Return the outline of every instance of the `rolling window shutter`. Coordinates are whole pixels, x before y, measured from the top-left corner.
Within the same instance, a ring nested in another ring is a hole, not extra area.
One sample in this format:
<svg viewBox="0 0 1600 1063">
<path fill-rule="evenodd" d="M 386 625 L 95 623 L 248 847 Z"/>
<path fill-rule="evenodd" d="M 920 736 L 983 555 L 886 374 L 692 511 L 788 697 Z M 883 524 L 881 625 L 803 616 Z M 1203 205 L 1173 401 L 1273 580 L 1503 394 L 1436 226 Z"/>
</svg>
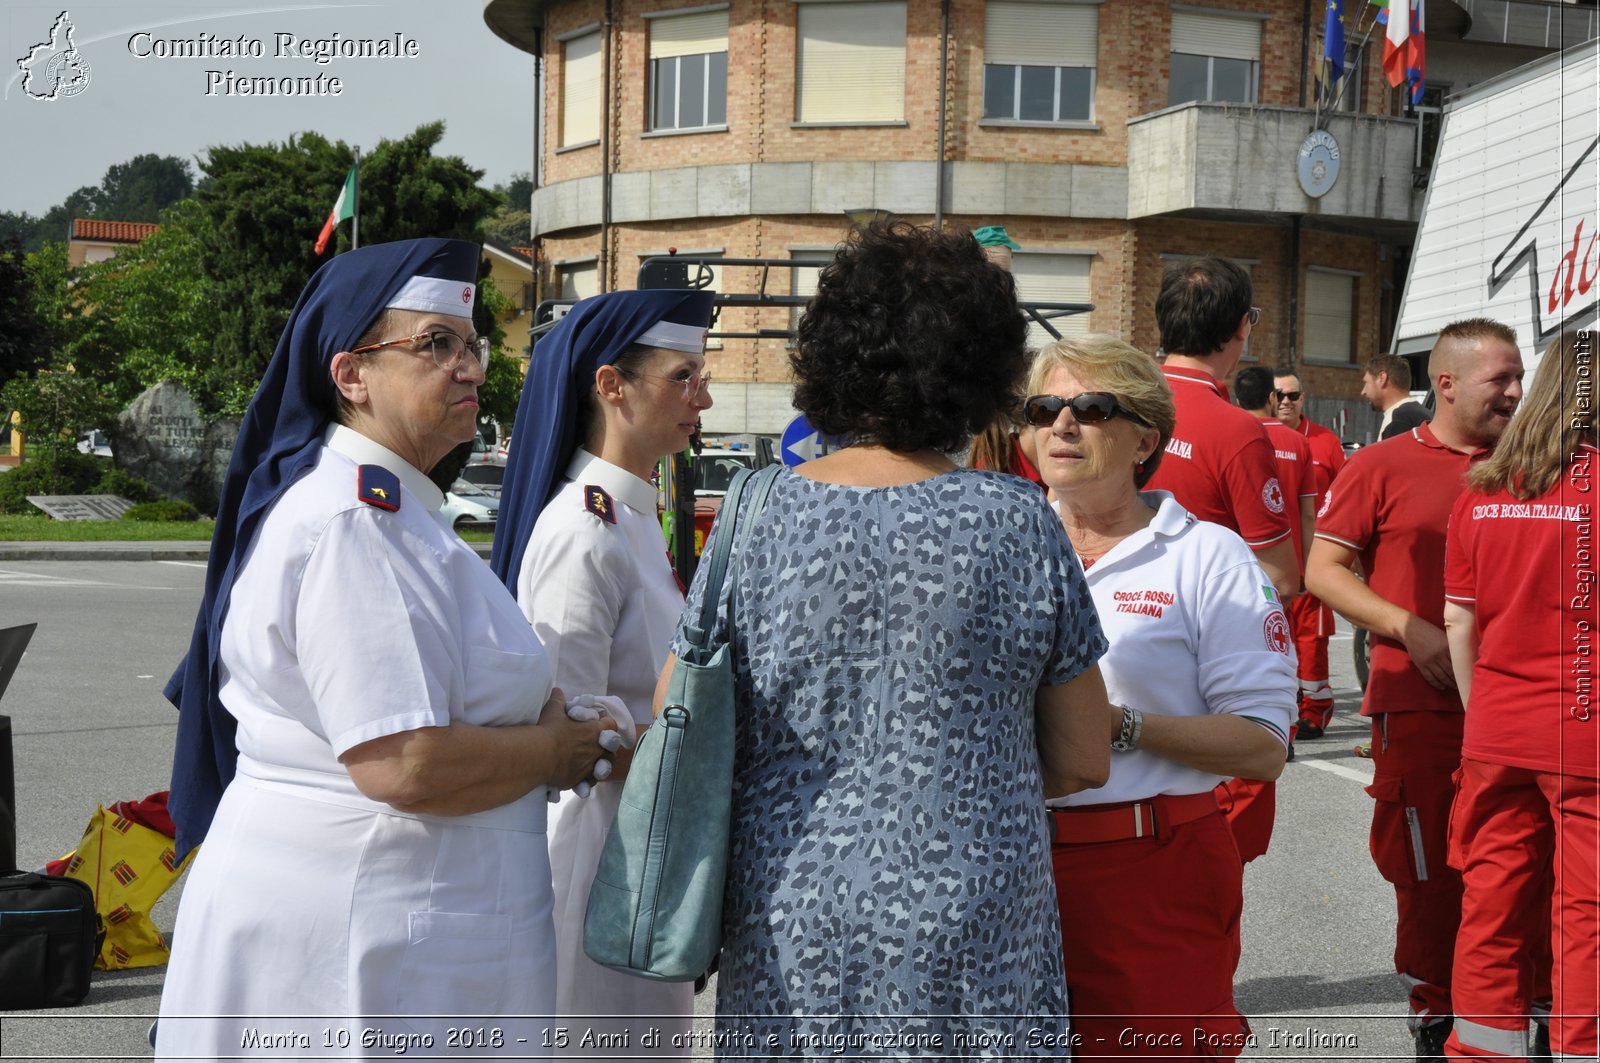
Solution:
<svg viewBox="0 0 1600 1063">
<path fill-rule="evenodd" d="M 1261 23 L 1259 19 L 1216 16 L 1176 10 L 1172 15 L 1172 51 L 1188 54 L 1245 60 L 1255 62 L 1260 60 L 1261 38 Z"/>
<path fill-rule="evenodd" d="M 649 19 L 650 50 L 649 56 L 651 60 L 728 51 L 728 11 L 724 9 L 677 16 L 666 16 Z"/>
<path fill-rule="evenodd" d="M 995 0 L 986 7 L 984 63 L 1003 65 L 1091 67 L 1096 66 L 1098 10 L 1097 6 L 1021 2 Z"/>
<path fill-rule="evenodd" d="M 893 2 L 809 3 L 798 5 L 799 49 L 797 64 L 797 118 L 802 122 L 900 121 L 904 119 L 906 6 L 903 0 Z"/>
<path fill-rule="evenodd" d="M 601 34 L 597 31 L 565 42 L 564 50 L 561 146 L 597 141 L 600 135 Z"/>
<path fill-rule="evenodd" d="M 1308 269 L 1306 275 L 1305 341 L 1307 354 L 1318 359 L 1334 361 L 1349 361 L 1351 357 L 1353 303 L 1355 278 L 1347 275 Z"/>
<path fill-rule="evenodd" d="M 1012 271 L 1021 301 L 1089 302 L 1090 255 L 1072 254 L 1015 253 L 1012 260 Z M 1090 314 L 1075 314 L 1071 316 L 1050 319 L 1053 326 L 1066 338 L 1085 335 L 1090 331 Z M 1049 333 L 1036 323 L 1030 323 L 1028 345 L 1036 348 L 1054 341 Z"/>
</svg>

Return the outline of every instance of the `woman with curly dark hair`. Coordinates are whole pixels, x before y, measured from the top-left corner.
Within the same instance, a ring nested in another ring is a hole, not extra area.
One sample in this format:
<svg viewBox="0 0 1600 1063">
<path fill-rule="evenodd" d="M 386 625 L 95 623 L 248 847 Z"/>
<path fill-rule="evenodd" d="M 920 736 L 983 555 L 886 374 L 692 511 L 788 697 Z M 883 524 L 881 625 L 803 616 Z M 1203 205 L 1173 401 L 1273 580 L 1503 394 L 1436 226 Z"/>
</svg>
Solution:
<svg viewBox="0 0 1600 1063">
<path fill-rule="evenodd" d="M 747 1034 L 772 1053 L 966 1054 L 1002 1035 L 1018 1037 L 1015 1052 L 1064 1053 L 1067 1006 L 1049 852 L 1039 810 L 1044 798 L 1103 783 L 1116 722 L 1095 663 L 1107 647 L 1071 545 L 1038 489 L 1013 476 L 956 467 L 946 455 L 1000 414 L 1025 368 L 1025 327 L 1010 274 L 988 262 L 973 237 L 896 224 L 856 233 L 825 269 L 799 328 L 793 360 L 797 405 L 818 429 L 852 443 L 777 480 L 751 534 L 732 593 L 738 702 L 733 820 L 717 1019 L 733 1054 L 749 1054 Z M 698 622 L 705 582 L 704 566 L 686 603 L 685 623 Z M 1024 1046 L 1019 1030 L 1041 1032 Z"/>
</svg>

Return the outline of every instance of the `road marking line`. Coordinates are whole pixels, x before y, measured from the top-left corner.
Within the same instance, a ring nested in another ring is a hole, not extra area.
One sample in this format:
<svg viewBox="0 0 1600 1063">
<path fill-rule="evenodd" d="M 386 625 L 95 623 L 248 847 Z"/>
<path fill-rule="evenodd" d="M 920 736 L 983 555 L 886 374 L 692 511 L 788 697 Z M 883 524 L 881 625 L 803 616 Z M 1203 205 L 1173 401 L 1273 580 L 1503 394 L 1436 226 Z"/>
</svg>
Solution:
<svg viewBox="0 0 1600 1063">
<path fill-rule="evenodd" d="M 1364 773 L 1340 763 L 1333 762 L 1306 760 L 1295 760 L 1296 764 L 1328 772 L 1365 785 L 1370 784 L 1373 780 L 1373 775 Z"/>
<path fill-rule="evenodd" d="M 208 568 L 207 563 L 201 562 L 163 560 L 158 563 L 184 567 Z"/>
<path fill-rule="evenodd" d="M 80 580 L 12 570 L 0 570 L 0 582 L 15 585 L 91 586 L 107 586 L 100 581 Z"/>
</svg>

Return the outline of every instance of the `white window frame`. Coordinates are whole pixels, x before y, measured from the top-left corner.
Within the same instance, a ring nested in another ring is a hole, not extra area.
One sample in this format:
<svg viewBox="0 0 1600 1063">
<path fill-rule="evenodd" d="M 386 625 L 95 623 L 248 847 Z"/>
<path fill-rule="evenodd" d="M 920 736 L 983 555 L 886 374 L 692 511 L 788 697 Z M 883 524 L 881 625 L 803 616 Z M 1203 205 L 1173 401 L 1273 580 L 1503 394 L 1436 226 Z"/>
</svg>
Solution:
<svg viewBox="0 0 1600 1063">
<path fill-rule="evenodd" d="M 1206 92 L 1199 102 L 1240 102 L 1256 106 L 1260 101 L 1261 47 L 1258 24 L 1256 45 L 1253 56 L 1227 55 L 1183 50 L 1179 45 L 1176 23 L 1178 19 L 1209 19 L 1219 25 L 1229 22 L 1264 22 L 1267 16 L 1257 13 L 1193 7 L 1176 3 L 1173 7 L 1174 28 L 1169 40 L 1169 106 L 1176 106 L 1193 100 L 1171 100 L 1170 56 L 1180 54 L 1206 60 Z M 1249 98 L 1244 101 L 1216 101 L 1215 69 L 1218 58 L 1249 62 Z"/>
<path fill-rule="evenodd" d="M 1098 0 L 1046 0 L 997 0 L 1007 6 L 1034 8 L 1041 12 L 1057 11 L 1065 18 L 1069 10 L 1094 16 L 1094 27 L 1087 50 L 1088 56 L 1069 56 L 1080 61 L 1055 64 L 1029 62 L 989 61 L 993 46 L 989 38 L 992 31 L 991 18 L 998 4 L 992 2 L 986 10 L 986 36 L 983 78 L 984 93 L 982 125 L 1058 126 L 1072 128 L 1097 128 L 1095 100 L 1098 86 Z M 1022 71 L 1024 67 L 1042 67 L 1054 70 L 1053 113 L 1051 119 L 1025 119 L 1020 116 Z M 1088 70 L 1089 76 L 1087 113 L 1083 116 L 1061 117 L 1063 69 Z M 987 88 L 991 68 L 1010 67 L 1013 71 L 1013 110 L 1010 116 L 990 115 Z M 1057 36 L 1055 29 L 1041 29 L 1046 36 Z M 1031 54 L 1025 57 L 1043 59 L 1045 55 Z M 1048 22 L 1048 14 L 1041 20 Z"/>
<path fill-rule="evenodd" d="M 647 133 L 658 135 L 726 129 L 728 40 L 727 4 L 666 11 L 648 12 L 643 16 L 649 21 L 650 37 L 647 97 Z M 658 43 L 658 27 L 675 19 L 693 19 L 705 43 L 713 43 L 719 35 L 723 47 L 687 53 L 673 46 L 662 47 Z M 698 121 L 684 121 L 681 113 L 682 83 L 685 76 L 701 78 L 702 106 Z M 657 125 L 658 93 L 661 80 L 670 69 L 674 83 L 674 125 Z M 723 75 L 720 93 L 723 116 L 720 121 L 711 121 L 711 107 L 714 97 L 711 84 L 711 64 L 715 55 L 723 56 Z M 720 15 L 720 27 L 706 25 L 719 20 L 706 17 Z M 693 72 L 697 60 L 700 69 Z"/>
</svg>

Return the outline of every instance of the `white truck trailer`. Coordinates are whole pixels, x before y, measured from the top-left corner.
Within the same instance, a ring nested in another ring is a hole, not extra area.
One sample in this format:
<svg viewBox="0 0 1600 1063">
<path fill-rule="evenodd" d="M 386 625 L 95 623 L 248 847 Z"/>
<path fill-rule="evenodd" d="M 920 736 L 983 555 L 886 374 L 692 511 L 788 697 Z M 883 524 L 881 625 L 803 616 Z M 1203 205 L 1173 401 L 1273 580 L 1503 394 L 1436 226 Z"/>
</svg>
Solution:
<svg viewBox="0 0 1600 1063">
<path fill-rule="evenodd" d="M 1391 351 L 1404 355 L 1426 353 L 1447 322 L 1480 315 L 1501 321 L 1516 331 L 1530 375 L 1542 350 L 1561 330 L 1594 327 L 1600 300 L 1600 38 L 1541 59 L 1466 90 L 1448 103 L 1403 295 Z"/>
</svg>

